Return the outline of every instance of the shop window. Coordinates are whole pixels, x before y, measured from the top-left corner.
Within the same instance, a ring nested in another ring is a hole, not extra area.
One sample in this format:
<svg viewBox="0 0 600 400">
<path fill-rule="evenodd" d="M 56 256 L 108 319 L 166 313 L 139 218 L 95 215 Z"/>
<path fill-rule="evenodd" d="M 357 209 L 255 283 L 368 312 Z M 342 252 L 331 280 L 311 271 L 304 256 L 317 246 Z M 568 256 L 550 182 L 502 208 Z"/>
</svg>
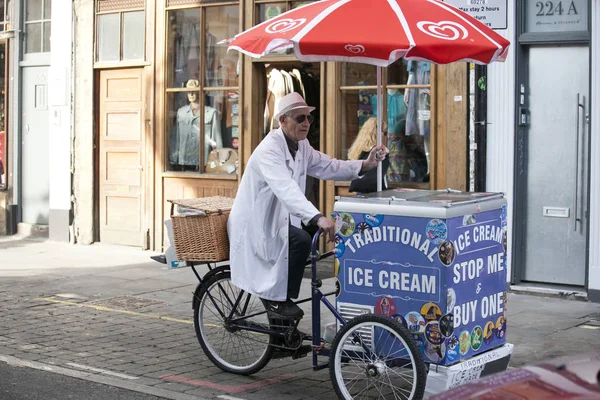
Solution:
<svg viewBox="0 0 600 400">
<path fill-rule="evenodd" d="M 314 2 L 312 1 L 278 1 L 268 0 L 264 1 L 260 0 L 255 0 L 256 5 L 257 3 L 258 11 L 256 24 L 260 23 L 277 16 L 282 13 L 299 7 Z"/>
<path fill-rule="evenodd" d="M 25 41 L 25 53 L 41 53 L 50 52 L 51 7 L 51 0 L 25 0 L 25 7 L 24 29 Z"/>
<path fill-rule="evenodd" d="M 145 13 L 143 0 L 98 0 L 97 3 L 96 62 L 103 62 L 141 61 L 145 60 Z"/>
<path fill-rule="evenodd" d="M 256 19 L 255 23 L 258 24 L 268 20 L 277 16 L 284 12 L 288 11 L 313 2 L 314 1 L 274 1 L 270 0 L 262 1 L 255 1 L 257 7 Z M 294 50 L 290 49 L 282 49 L 271 52 L 271 55 L 292 54 Z"/>
<path fill-rule="evenodd" d="M 12 24 L 11 26 L 12 16 L 13 4 L 13 0 L 0 0 L 0 31 L 5 31 L 12 30 Z"/>
<path fill-rule="evenodd" d="M 239 146 L 240 122 L 239 91 L 240 55 L 236 52 L 227 53 L 227 46 L 216 44 L 221 40 L 232 37 L 240 31 L 239 4 L 208 6 L 187 9 L 169 10 L 167 15 L 168 25 L 167 30 L 166 107 L 166 170 L 171 171 L 182 171 L 228 175 L 235 175 L 237 171 L 237 150 Z"/>
<path fill-rule="evenodd" d="M 431 85 L 430 74 L 431 65 L 427 62 L 409 61 L 402 59 L 384 70 L 382 79 L 383 95 L 382 115 L 384 132 L 383 141 L 390 150 L 390 166 L 386 174 L 387 181 L 392 186 L 416 185 L 429 188 L 430 154 Z M 377 118 L 377 76 L 376 67 L 357 63 L 343 63 L 341 67 L 341 135 L 338 150 L 341 159 L 357 159 L 362 151 L 366 151 L 376 143 L 376 137 L 368 133 Z"/>
</svg>

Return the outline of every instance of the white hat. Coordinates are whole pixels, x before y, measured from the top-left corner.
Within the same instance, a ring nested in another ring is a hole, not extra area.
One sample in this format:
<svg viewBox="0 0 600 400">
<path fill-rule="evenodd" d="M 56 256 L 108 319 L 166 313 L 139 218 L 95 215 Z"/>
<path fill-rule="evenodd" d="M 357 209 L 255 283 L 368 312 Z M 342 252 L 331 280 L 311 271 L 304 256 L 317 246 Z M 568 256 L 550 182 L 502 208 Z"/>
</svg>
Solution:
<svg viewBox="0 0 600 400">
<path fill-rule="evenodd" d="M 275 119 L 279 119 L 280 116 L 292 110 L 306 108 L 310 113 L 316 108 L 308 106 L 302 96 L 299 93 L 293 92 L 288 94 L 282 98 L 278 101 L 275 107 Z"/>
</svg>

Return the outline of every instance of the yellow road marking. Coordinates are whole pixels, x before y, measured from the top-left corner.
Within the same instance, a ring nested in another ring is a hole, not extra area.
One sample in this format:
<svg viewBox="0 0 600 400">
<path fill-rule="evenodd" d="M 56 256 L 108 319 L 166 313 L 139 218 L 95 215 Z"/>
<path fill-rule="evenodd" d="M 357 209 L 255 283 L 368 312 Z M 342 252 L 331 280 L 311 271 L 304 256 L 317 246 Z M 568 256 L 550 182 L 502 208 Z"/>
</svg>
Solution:
<svg viewBox="0 0 600 400">
<path fill-rule="evenodd" d="M 98 311 L 115 312 L 124 314 L 129 315 L 162 320 L 180 323 L 183 323 L 192 325 L 194 321 L 180 319 L 164 316 L 149 314 L 142 313 L 124 310 L 114 309 L 106 307 L 89 304 L 83 304 L 69 301 L 61 300 L 57 299 L 53 296 L 45 298 L 35 298 L 34 301 L 44 301 L 67 305 L 94 309 Z"/>
</svg>

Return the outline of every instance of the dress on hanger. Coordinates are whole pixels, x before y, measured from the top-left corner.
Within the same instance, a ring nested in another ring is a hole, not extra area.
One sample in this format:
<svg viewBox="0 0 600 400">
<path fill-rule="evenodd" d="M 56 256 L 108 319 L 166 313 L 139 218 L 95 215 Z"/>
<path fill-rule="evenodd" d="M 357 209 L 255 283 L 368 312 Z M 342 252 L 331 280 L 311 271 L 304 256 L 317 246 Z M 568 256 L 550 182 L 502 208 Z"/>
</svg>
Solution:
<svg viewBox="0 0 600 400">
<path fill-rule="evenodd" d="M 267 97 L 265 106 L 264 117 L 264 133 L 266 134 L 272 130 L 279 127 L 279 123 L 274 117 L 274 106 L 286 93 L 286 84 L 285 79 L 282 74 L 278 69 L 273 68 L 267 75 L 268 81 Z"/>
<path fill-rule="evenodd" d="M 429 136 L 430 124 L 430 89 L 426 88 L 418 89 L 406 89 L 406 94 L 405 99 L 407 106 L 406 131 L 406 136 L 414 135 Z M 415 61 L 409 61 L 407 65 L 407 70 L 409 73 L 409 79 L 408 84 L 419 85 L 425 85 L 430 83 L 430 75 L 431 65 L 429 62 Z"/>
</svg>

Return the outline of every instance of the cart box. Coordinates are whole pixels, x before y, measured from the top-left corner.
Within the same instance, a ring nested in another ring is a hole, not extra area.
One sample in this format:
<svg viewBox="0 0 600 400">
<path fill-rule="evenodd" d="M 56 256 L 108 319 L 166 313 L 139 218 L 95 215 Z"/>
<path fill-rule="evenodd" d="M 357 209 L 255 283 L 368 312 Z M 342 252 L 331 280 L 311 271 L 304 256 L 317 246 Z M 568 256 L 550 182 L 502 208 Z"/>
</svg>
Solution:
<svg viewBox="0 0 600 400">
<path fill-rule="evenodd" d="M 340 288 L 336 303 L 338 311 L 346 318 L 369 312 L 386 315 L 396 319 L 411 331 L 427 362 L 442 365 L 451 365 L 505 344 L 506 324 L 506 243 L 507 239 L 506 202 L 502 193 L 472 193 L 402 189 L 395 189 L 363 196 L 338 197 L 334 207 L 336 222 L 336 273 Z"/>
</svg>

